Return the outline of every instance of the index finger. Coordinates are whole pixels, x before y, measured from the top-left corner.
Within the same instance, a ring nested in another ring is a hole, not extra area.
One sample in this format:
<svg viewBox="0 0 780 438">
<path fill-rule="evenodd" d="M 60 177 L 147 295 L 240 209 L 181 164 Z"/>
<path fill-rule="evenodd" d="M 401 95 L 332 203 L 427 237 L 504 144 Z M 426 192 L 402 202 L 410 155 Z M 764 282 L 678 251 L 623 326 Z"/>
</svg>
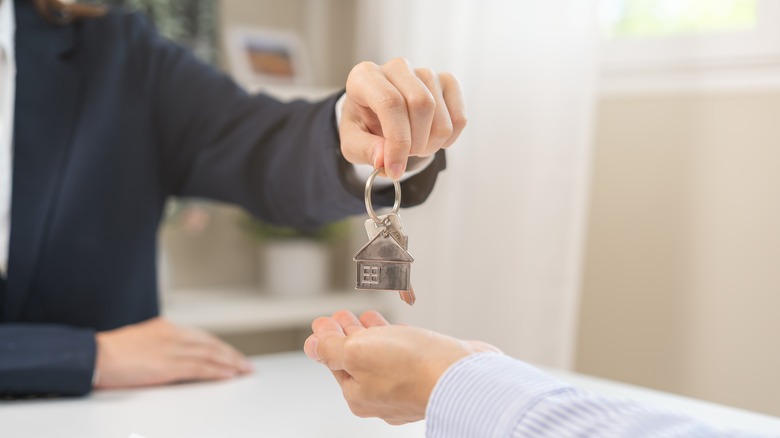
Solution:
<svg viewBox="0 0 780 438">
<path fill-rule="evenodd" d="M 365 329 L 364 325 L 362 323 L 352 312 L 345 310 L 340 310 L 333 314 L 332 317 L 341 327 L 346 335 L 352 335 L 352 334 Z"/>
<path fill-rule="evenodd" d="M 367 328 L 369 327 L 386 326 L 391 324 L 387 321 L 382 314 L 374 310 L 370 310 L 365 312 L 361 315 L 359 319 L 363 326 Z"/>
<path fill-rule="evenodd" d="M 304 351 L 309 358 L 319 362 L 323 362 L 319 355 L 319 339 L 318 334 L 329 333 L 339 336 L 345 336 L 345 335 L 340 325 L 333 319 L 329 317 L 319 317 L 312 322 L 312 328 L 313 334 L 307 338 L 304 344 Z"/>
<path fill-rule="evenodd" d="M 340 333 L 344 336 L 344 332 L 341 326 L 337 321 L 330 317 L 319 317 L 312 322 L 312 331 L 316 334 L 324 332 L 331 332 L 331 331 Z"/>
</svg>

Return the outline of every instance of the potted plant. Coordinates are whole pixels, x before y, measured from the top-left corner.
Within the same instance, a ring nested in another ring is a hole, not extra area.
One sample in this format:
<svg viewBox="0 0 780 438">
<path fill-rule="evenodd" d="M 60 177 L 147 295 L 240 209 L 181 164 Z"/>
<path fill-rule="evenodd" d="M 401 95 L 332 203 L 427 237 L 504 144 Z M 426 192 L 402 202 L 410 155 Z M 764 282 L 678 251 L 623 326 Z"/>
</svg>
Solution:
<svg viewBox="0 0 780 438">
<path fill-rule="evenodd" d="M 269 294 L 284 297 L 300 297 L 311 296 L 328 292 L 330 281 L 330 262 L 331 244 L 347 237 L 349 233 L 349 224 L 346 220 L 332 223 L 312 232 L 305 232 L 290 228 L 273 225 L 247 217 L 242 225 L 259 244 L 258 259 L 259 264 L 258 269 L 260 283 Z"/>
</svg>

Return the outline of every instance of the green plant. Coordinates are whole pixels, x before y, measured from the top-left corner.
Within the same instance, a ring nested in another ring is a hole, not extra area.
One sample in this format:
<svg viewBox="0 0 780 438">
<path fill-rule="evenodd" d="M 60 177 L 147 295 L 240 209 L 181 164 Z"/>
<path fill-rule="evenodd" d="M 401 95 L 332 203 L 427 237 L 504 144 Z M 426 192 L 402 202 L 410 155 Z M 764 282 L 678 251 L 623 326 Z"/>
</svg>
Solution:
<svg viewBox="0 0 780 438">
<path fill-rule="evenodd" d="M 161 34 L 191 49 L 202 59 L 211 63 L 216 63 L 217 57 L 216 31 L 217 27 L 217 0 L 76 0 L 81 3 L 120 6 L 144 12 L 155 25 Z"/>
</svg>

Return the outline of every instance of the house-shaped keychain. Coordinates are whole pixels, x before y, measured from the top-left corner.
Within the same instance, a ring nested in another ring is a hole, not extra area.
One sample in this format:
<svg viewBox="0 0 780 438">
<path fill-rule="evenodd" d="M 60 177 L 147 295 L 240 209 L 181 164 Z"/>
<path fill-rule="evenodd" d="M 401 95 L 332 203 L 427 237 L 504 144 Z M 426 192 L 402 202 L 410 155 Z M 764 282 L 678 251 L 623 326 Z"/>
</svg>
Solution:
<svg viewBox="0 0 780 438">
<path fill-rule="evenodd" d="M 409 291 L 411 285 L 410 280 L 411 263 L 415 260 L 390 233 L 383 231 L 378 234 L 356 253 L 353 259 L 357 264 L 357 278 L 356 289 L 365 290 Z"/>
</svg>

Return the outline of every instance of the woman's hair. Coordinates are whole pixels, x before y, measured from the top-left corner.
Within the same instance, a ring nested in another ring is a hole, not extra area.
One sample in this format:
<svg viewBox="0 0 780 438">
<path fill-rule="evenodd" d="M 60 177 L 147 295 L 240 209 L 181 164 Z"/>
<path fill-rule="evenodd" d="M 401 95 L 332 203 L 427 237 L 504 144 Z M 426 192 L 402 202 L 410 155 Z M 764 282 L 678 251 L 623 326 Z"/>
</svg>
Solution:
<svg viewBox="0 0 780 438">
<path fill-rule="evenodd" d="M 33 0 L 36 8 L 47 20 L 57 24 L 66 24 L 76 19 L 96 17 L 103 15 L 106 11 L 105 6 L 96 5 L 74 4 L 67 4 L 63 3 L 59 0 Z"/>
</svg>

